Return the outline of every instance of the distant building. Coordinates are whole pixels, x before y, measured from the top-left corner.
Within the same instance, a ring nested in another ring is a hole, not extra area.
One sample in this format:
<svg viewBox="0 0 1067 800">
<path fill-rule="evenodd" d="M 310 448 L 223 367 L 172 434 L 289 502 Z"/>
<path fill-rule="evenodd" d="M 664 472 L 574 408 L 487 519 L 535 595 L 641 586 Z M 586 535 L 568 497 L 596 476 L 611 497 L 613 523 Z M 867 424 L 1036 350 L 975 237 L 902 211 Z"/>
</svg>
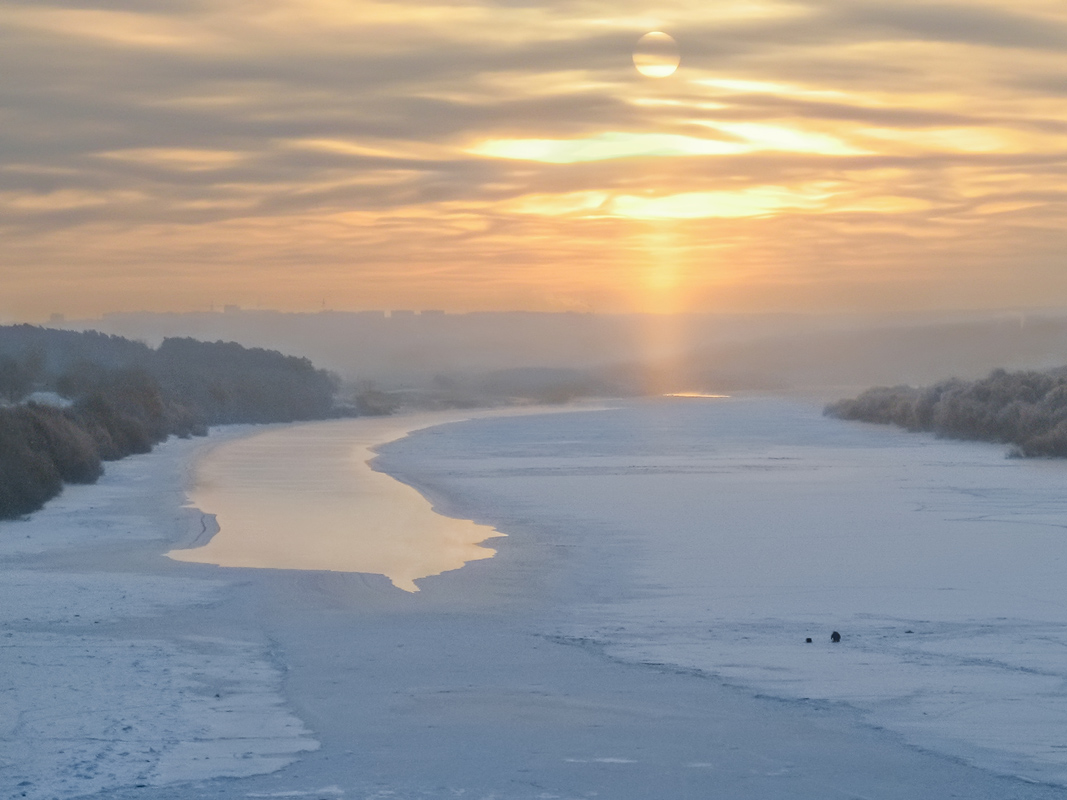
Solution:
<svg viewBox="0 0 1067 800">
<path fill-rule="evenodd" d="M 386 315 L 386 312 L 382 310 L 364 310 L 355 312 L 357 316 L 367 318 L 384 319 Z"/>
<path fill-rule="evenodd" d="M 416 312 L 412 310 L 392 310 L 390 313 L 390 319 L 396 319 L 400 318 L 409 319 L 416 317 Z"/>
<path fill-rule="evenodd" d="M 241 307 L 237 305 L 225 305 L 223 309 L 224 313 L 232 314 L 233 313 L 238 313 L 241 311 Z"/>
<path fill-rule="evenodd" d="M 443 310 L 437 309 L 425 309 L 420 312 L 420 316 L 431 316 L 436 317 L 443 316 L 447 313 Z"/>
<path fill-rule="evenodd" d="M 61 325 L 65 323 L 65 315 L 61 313 L 52 313 L 49 318 L 48 322 L 52 325 Z"/>
</svg>

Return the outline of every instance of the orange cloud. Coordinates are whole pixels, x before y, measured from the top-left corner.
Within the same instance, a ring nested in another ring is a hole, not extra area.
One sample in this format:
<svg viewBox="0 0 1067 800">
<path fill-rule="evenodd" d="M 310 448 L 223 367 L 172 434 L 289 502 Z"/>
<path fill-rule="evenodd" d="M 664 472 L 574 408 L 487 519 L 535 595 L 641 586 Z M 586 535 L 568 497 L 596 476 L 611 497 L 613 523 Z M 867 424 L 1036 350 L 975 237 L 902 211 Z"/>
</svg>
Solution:
<svg viewBox="0 0 1067 800">
<path fill-rule="evenodd" d="M 327 294 L 335 307 L 428 306 L 458 310 L 504 308 L 804 310 L 1046 304 L 1058 299 L 1067 194 L 1067 86 L 1061 66 L 1067 46 L 1067 7 L 1042 0 L 929 4 L 818 2 L 677 3 L 654 14 L 638 3 L 588 3 L 565 10 L 536 6 L 269 0 L 252 9 L 244 2 L 125 4 L 120 12 L 39 0 L 6 4 L 0 31 L 0 119 L 7 143 L 0 164 L 0 275 L 5 287 L 0 316 L 32 319 L 56 310 L 75 315 L 130 308 L 187 309 L 217 301 L 314 309 Z M 669 29 L 681 49 L 681 69 L 656 81 L 641 78 L 630 56 L 640 35 Z"/>
</svg>

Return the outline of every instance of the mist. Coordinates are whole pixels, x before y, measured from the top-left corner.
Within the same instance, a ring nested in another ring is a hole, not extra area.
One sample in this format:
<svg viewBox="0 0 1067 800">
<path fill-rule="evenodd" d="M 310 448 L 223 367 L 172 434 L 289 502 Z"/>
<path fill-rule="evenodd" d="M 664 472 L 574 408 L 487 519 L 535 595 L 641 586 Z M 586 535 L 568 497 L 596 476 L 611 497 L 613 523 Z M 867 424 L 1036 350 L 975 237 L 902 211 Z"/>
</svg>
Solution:
<svg viewBox="0 0 1067 800">
<path fill-rule="evenodd" d="M 333 372 L 361 391 L 416 392 L 454 406 L 479 404 L 488 398 L 518 395 L 552 403 L 580 396 L 639 395 L 681 391 L 837 391 L 874 385 L 925 384 L 949 378 L 975 379 L 994 369 L 1049 369 L 1067 364 L 1067 312 L 1054 310 L 1035 312 L 1001 311 L 895 315 L 705 314 L 669 315 L 507 312 L 456 314 L 428 311 L 286 313 L 267 310 L 245 310 L 230 306 L 220 312 L 180 313 L 115 313 L 96 319 L 51 322 L 52 326 L 116 334 L 157 346 L 165 337 L 186 336 L 208 341 L 223 340 L 309 358 L 315 365 Z"/>
</svg>

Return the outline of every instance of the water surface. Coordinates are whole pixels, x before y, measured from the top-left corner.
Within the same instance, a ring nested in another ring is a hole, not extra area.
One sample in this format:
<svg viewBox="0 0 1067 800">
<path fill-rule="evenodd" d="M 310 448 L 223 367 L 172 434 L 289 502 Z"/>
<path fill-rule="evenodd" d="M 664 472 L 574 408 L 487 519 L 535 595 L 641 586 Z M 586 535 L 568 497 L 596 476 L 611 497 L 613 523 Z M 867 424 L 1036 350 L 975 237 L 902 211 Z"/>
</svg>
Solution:
<svg viewBox="0 0 1067 800">
<path fill-rule="evenodd" d="M 189 503 L 216 518 L 220 531 L 204 546 L 168 553 L 177 560 L 233 567 L 320 570 L 383 574 L 397 587 L 410 592 L 418 591 L 416 580 L 462 567 L 467 562 L 493 557 L 495 551 L 480 543 L 500 534 L 491 527 L 436 514 L 427 500 L 414 489 L 368 466 L 375 446 L 402 437 L 413 429 L 467 418 L 471 414 L 439 413 L 390 418 L 364 418 L 313 423 L 277 428 L 218 446 L 198 463 Z"/>
</svg>

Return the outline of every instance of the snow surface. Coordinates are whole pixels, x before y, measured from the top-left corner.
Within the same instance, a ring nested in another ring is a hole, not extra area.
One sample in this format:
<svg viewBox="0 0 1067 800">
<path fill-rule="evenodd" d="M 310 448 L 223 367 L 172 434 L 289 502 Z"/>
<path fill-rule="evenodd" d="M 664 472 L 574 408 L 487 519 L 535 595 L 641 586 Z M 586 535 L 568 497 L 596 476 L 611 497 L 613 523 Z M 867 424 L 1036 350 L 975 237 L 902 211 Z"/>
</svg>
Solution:
<svg viewBox="0 0 1067 800">
<path fill-rule="evenodd" d="M 597 544 L 597 553 L 622 579 L 606 586 L 600 575 L 576 576 L 592 599 L 578 602 L 564 621 L 552 620 L 545 630 L 564 639 L 596 642 L 621 660 L 695 669 L 769 696 L 846 704 L 862 711 L 867 723 L 901 734 L 906 742 L 1026 779 L 1067 785 L 1067 462 L 1007 459 L 1001 446 L 944 441 L 882 427 L 824 419 L 812 404 L 765 398 L 663 400 L 600 413 L 518 420 L 495 420 L 425 432 L 386 448 L 386 458 L 418 460 L 423 482 L 457 498 L 454 510 L 512 533 L 537 508 L 539 526 L 555 530 L 560 543 Z M 829 642 L 833 629 L 844 635 L 840 645 Z"/>
<path fill-rule="evenodd" d="M 160 574 L 138 559 L 138 551 L 156 554 L 164 544 L 199 528 L 199 514 L 181 508 L 185 470 L 192 455 L 242 431 L 237 430 L 207 442 L 170 441 L 151 454 L 111 464 L 99 485 L 71 487 L 31 519 L 0 525 L 0 796 L 50 800 L 107 791 L 124 786 L 157 786 L 224 775 L 241 776 L 273 771 L 293 761 L 294 754 L 317 746 L 301 722 L 289 712 L 280 693 L 282 675 L 260 642 L 169 631 L 159 622 L 162 615 L 193 614 L 219 601 L 228 586 L 224 581 Z"/>
<path fill-rule="evenodd" d="M 537 798 L 816 800 L 833 797 L 887 800 L 1048 800 L 1061 795 L 1062 678 L 1059 567 L 1064 512 L 1057 493 L 1067 464 L 1007 461 L 996 447 L 950 443 L 822 419 L 811 405 L 764 399 L 728 401 L 677 398 L 610 411 L 480 420 L 424 430 L 384 447 L 374 466 L 421 490 L 439 512 L 500 528 L 496 556 L 419 581 L 420 593 L 401 592 L 383 576 L 329 571 L 227 568 L 168 560 L 163 554 L 204 541 L 214 528 L 202 512 L 182 505 L 195 460 L 216 445 L 260 429 L 231 430 L 205 441 L 169 442 L 153 453 L 112 464 L 98 487 L 73 487 L 30 520 L 0 525 L 0 797 L 127 800 L 236 800 L 242 798 Z M 832 628 L 845 634 L 836 647 L 826 640 Z"/>
</svg>

